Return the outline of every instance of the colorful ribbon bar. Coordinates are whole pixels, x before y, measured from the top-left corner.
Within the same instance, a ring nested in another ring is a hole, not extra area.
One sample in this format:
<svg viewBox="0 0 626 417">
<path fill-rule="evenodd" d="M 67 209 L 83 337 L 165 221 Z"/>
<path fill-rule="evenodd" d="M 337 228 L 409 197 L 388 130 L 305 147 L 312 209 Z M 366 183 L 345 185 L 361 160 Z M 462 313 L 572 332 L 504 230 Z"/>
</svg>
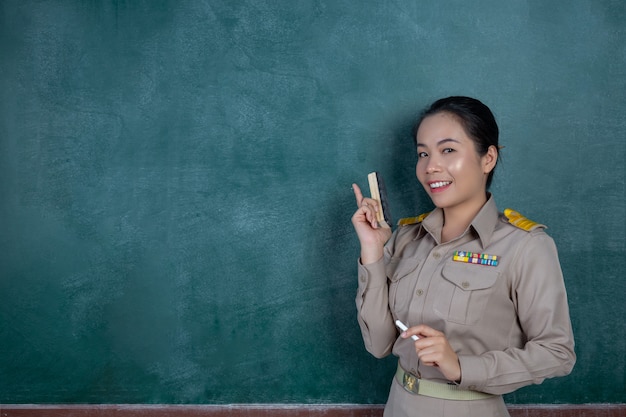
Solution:
<svg viewBox="0 0 626 417">
<path fill-rule="evenodd" d="M 474 264 L 481 265 L 493 266 L 497 266 L 499 261 L 497 255 L 492 255 L 477 253 L 462 251 L 455 251 L 453 257 L 454 261 Z"/>
</svg>

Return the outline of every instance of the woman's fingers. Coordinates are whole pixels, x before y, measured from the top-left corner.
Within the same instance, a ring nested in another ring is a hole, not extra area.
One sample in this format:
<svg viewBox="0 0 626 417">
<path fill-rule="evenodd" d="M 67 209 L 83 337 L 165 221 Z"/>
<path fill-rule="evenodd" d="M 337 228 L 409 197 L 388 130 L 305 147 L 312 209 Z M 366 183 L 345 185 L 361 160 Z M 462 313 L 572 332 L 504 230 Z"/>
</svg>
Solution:
<svg viewBox="0 0 626 417">
<path fill-rule="evenodd" d="M 359 221 L 359 213 L 361 213 L 365 216 L 363 220 L 368 222 L 372 228 L 377 229 L 378 227 L 378 223 L 376 219 L 376 214 L 379 210 L 378 203 L 376 200 L 369 198 L 364 197 L 360 188 L 357 184 L 352 184 L 353 189 L 358 209 L 353 218 L 354 220 Z"/>
<path fill-rule="evenodd" d="M 460 379 L 460 367 L 457 354 L 452 348 L 447 339 L 443 333 L 423 324 L 409 328 L 406 332 L 403 332 L 403 337 L 410 337 L 414 334 L 420 338 L 414 343 L 416 352 L 418 356 L 424 365 L 439 367 L 444 375 L 449 379 L 453 381 Z"/>
<path fill-rule="evenodd" d="M 364 207 L 367 208 L 371 208 L 375 211 L 378 211 L 378 202 L 373 199 L 364 197 L 360 188 L 356 183 L 352 185 L 354 192 L 355 196 L 357 205 L 360 208 Z"/>
<path fill-rule="evenodd" d="M 355 195 L 357 206 L 360 207 L 363 199 L 363 196 L 359 186 L 355 183 L 353 183 L 352 186 Z"/>
</svg>

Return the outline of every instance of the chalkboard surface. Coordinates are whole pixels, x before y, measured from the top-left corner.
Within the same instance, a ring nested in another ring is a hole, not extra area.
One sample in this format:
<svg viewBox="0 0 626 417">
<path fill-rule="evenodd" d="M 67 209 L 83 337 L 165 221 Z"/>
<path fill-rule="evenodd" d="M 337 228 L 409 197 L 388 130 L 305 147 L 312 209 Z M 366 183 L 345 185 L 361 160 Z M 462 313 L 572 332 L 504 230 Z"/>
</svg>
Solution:
<svg viewBox="0 0 626 417">
<path fill-rule="evenodd" d="M 415 155 L 409 131 L 417 113 L 433 99 L 452 94 L 474 95 L 492 107 L 500 123 L 504 156 L 492 186 L 499 208 L 511 207 L 547 225 L 559 248 L 577 339 L 578 362 L 572 375 L 507 395 L 509 403 L 600 403 L 625 401 L 626 177 L 626 3 L 620 0 L 526 1 L 363 1 L 344 0 L 246 1 L 59 1 L 3 0 L 0 11 L 0 403 L 384 403 L 395 359 L 376 360 L 363 350 L 354 305 L 358 243 L 349 221 L 355 206 L 350 184 L 355 181 L 366 187 L 366 173 L 377 170 L 385 177 L 394 218 L 415 215 L 432 208 L 414 178 Z"/>
</svg>

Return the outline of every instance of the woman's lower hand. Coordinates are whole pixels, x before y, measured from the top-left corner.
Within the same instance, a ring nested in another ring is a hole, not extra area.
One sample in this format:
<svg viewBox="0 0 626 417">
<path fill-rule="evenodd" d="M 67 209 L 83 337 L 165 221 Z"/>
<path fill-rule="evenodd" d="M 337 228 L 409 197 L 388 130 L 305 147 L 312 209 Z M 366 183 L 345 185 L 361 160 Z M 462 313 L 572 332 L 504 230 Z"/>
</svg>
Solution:
<svg viewBox="0 0 626 417">
<path fill-rule="evenodd" d="M 429 366 L 434 366 L 438 368 L 449 381 L 460 382 L 461 378 L 461 369 L 458 356 L 451 346 L 443 333 L 425 325 L 419 325 L 410 328 L 401 334 L 403 338 L 408 338 L 414 335 L 419 336 L 418 340 L 414 342 L 416 352 L 422 364 Z"/>
</svg>

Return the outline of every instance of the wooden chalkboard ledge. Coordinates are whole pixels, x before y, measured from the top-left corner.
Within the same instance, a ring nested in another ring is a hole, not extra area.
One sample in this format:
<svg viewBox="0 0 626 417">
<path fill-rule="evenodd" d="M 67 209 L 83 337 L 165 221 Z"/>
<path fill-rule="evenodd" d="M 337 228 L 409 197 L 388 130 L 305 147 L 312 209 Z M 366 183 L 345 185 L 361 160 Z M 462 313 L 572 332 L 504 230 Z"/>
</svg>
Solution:
<svg viewBox="0 0 626 417">
<path fill-rule="evenodd" d="M 382 417 L 383 405 L 282 405 L 278 404 L 258 405 L 23 405 L 19 405 L 0 405 L 0 417 L 102 417 L 106 416 L 125 417 L 234 417 L 347 417 Z M 509 405 L 511 417 L 626 417 L 626 404 L 587 404 L 583 405 Z"/>
</svg>

